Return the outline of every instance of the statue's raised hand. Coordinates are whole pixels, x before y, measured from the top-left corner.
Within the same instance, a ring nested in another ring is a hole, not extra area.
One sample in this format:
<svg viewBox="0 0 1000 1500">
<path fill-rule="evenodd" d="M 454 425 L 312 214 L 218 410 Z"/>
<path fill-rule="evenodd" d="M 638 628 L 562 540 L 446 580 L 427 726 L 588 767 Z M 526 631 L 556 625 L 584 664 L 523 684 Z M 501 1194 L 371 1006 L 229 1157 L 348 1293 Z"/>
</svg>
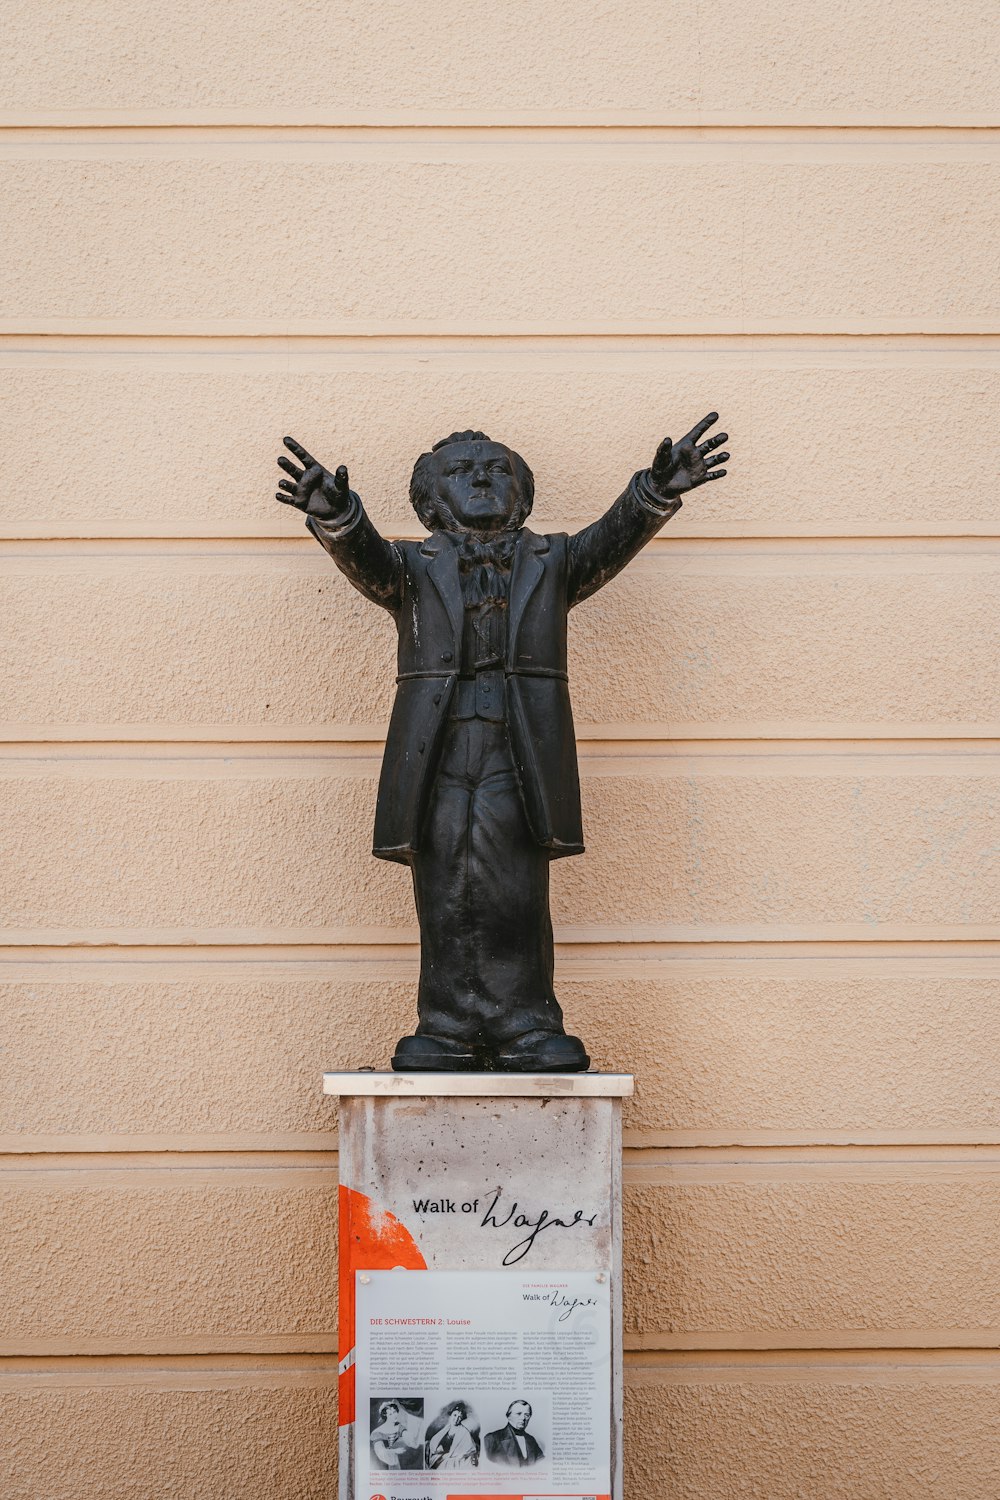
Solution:
<svg viewBox="0 0 1000 1500">
<path fill-rule="evenodd" d="M 284 444 L 303 466 L 299 468 L 284 455 L 277 458 L 278 466 L 291 478 L 280 481 L 276 499 L 282 503 L 294 506 L 320 521 L 333 522 L 340 520 L 348 510 L 351 496 L 347 469 L 342 464 L 333 475 L 291 437 L 284 437 Z"/>
<path fill-rule="evenodd" d="M 718 413 L 711 412 L 703 419 L 677 444 L 673 444 L 670 438 L 665 438 L 658 448 L 650 470 L 650 479 L 657 492 L 665 498 L 677 498 L 705 482 L 722 478 L 727 473 L 727 469 L 716 467 L 729 459 L 730 455 L 726 452 L 715 454 L 715 450 L 729 439 L 725 431 L 705 441 L 700 441 L 707 429 L 718 421 Z"/>
</svg>

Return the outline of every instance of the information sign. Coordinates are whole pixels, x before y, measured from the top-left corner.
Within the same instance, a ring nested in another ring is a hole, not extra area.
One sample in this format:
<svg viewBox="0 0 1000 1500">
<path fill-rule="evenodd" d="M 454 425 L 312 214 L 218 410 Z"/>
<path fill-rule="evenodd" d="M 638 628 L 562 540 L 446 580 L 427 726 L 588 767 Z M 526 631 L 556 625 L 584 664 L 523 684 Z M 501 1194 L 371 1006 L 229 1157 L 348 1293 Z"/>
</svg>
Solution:
<svg viewBox="0 0 1000 1500">
<path fill-rule="evenodd" d="M 356 1347 L 355 1500 L 609 1500 L 611 1457 L 611 1272 L 551 1271 L 540 1272 L 416 1271 L 360 1271 L 356 1273 Z"/>
</svg>

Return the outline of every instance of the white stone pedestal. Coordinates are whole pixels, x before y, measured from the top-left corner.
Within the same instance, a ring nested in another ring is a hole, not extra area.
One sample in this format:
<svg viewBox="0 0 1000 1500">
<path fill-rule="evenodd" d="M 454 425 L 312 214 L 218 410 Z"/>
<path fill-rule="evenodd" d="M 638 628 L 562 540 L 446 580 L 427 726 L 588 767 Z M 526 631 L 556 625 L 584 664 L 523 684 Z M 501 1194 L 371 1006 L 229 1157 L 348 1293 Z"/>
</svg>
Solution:
<svg viewBox="0 0 1000 1500">
<path fill-rule="evenodd" d="M 621 1498 L 622 1351 L 621 1346 L 621 1099 L 634 1091 L 630 1075 L 572 1074 L 402 1074 L 365 1072 L 325 1074 L 323 1091 L 340 1099 L 340 1500 L 355 1500 L 354 1460 L 356 1297 L 376 1290 L 364 1273 L 395 1270 L 516 1275 L 539 1273 L 539 1285 L 551 1286 L 556 1273 L 589 1273 L 610 1311 L 610 1495 Z M 453 1482 L 455 1493 L 490 1493 L 489 1475 L 474 1472 Z M 408 1494 L 413 1483 L 386 1473 L 382 1494 Z M 433 1285 L 459 1293 L 472 1284 L 456 1276 L 452 1284 L 438 1276 Z M 526 1495 L 538 1493 L 528 1468 L 517 1475 Z M 414 1496 L 433 1493 L 433 1485 L 417 1485 Z M 476 1287 L 509 1286 L 480 1279 Z"/>
</svg>

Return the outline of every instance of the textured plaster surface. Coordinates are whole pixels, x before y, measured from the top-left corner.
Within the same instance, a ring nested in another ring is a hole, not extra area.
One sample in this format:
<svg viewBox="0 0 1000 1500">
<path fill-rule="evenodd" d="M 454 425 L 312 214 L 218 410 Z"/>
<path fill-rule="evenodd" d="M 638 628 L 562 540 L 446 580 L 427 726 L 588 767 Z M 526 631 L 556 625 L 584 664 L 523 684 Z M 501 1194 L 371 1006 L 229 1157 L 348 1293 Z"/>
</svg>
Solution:
<svg viewBox="0 0 1000 1500">
<path fill-rule="evenodd" d="M 860 142 L 808 148 L 730 143 L 574 148 L 560 141 L 512 156 L 506 146 L 409 148 L 383 141 L 353 145 L 83 145 L 47 156 L 15 146 L 0 155 L 0 193 L 21 205 L 0 246 L 0 269 L 6 290 L 2 328 L 10 332 L 111 331 L 238 332 L 247 329 L 367 332 L 382 330 L 480 331 L 565 326 L 572 330 L 853 331 L 869 327 L 919 333 L 947 327 L 976 329 L 1000 317 L 1000 289 L 993 257 L 967 254 L 969 243 L 994 243 L 1000 227 L 1000 165 L 974 145 L 872 147 Z M 740 213 L 713 213 L 707 235 L 705 206 L 740 202 Z"/>
<path fill-rule="evenodd" d="M 292 1351 L 336 1348 L 337 1177 L 334 1158 L 327 1166 L 141 1167 L 14 1170 L 0 1173 L 0 1194 L 5 1232 L 0 1250 L 5 1311 L 1 1353 L 156 1353 L 174 1349 L 216 1351 L 260 1348 Z"/>
<path fill-rule="evenodd" d="M 626 1495 L 659 1495 L 674 1500 L 893 1500 L 980 1500 L 1000 1491 L 1000 1369 L 975 1386 L 937 1374 L 932 1365 L 899 1381 L 859 1368 L 833 1382 L 817 1380 L 813 1371 L 793 1376 L 795 1383 L 763 1375 L 754 1383 L 729 1377 L 695 1384 L 660 1385 L 654 1371 L 641 1386 L 628 1388 L 625 1412 Z"/>
<path fill-rule="evenodd" d="M 638 1169 L 625 1194 L 625 1334 L 682 1335 L 686 1343 L 739 1347 L 746 1337 L 773 1346 L 799 1341 L 809 1346 L 842 1340 L 900 1345 L 909 1333 L 933 1333 L 929 1343 L 949 1344 L 956 1328 L 990 1345 L 1000 1324 L 1000 1270 L 994 1248 L 996 1217 L 1000 1209 L 1000 1174 L 944 1163 L 939 1168 L 844 1161 L 829 1165 L 701 1165 Z"/>
<path fill-rule="evenodd" d="M 617 495 L 634 469 L 649 462 L 659 438 L 700 413 L 719 409 L 739 454 L 723 488 L 693 495 L 662 534 L 673 540 L 710 526 L 738 538 L 747 527 L 780 534 L 802 528 L 842 537 L 890 527 L 920 535 L 995 521 L 995 498 L 981 476 L 1000 465 L 1000 438 L 982 414 L 1000 403 L 1000 349 L 976 345 L 943 350 L 909 345 L 787 348 L 720 340 L 707 349 L 673 343 L 489 344 L 469 340 L 430 354 L 396 346 L 228 346 L 220 353 L 210 342 L 178 352 L 163 344 L 115 349 L 95 340 L 53 351 L 44 345 L 0 351 L 0 481 L 6 490 L 2 526 L 50 527 L 49 535 L 107 527 L 238 538 L 250 529 L 305 539 L 298 517 L 278 510 L 273 500 L 275 447 L 289 430 L 333 466 L 343 460 L 374 518 L 386 528 L 415 526 L 407 495 L 413 459 L 457 424 L 473 421 L 523 452 L 537 477 L 533 525 L 540 530 L 587 524 Z M 23 433 L 33 432 L 59 505 L 42 508 L 23 478 Z M 808 457 L 785 482 L 777 455 L 799 451 L 809 441 Z M 204 470 L 225 455 L 219 481 L 205 487 Z M 943 440 L 947 446 L 947 479 L 940 471 Z M 879 462 L 870 462 L 875 422 Z"/>
<path fill-rule="evenodd" d="M 631 1131 L 750 1132 L 919 1132 L 1000 1130 L 1000 982 L 982 959 L 980 978 L 963 975 L 958 963 L 776 961 L 770 974 L 758 975 L 759 960 L 661 963 L 662 978 L 627 977 L 634 964 L 605 962 L 597 977 L 575 978 L 576 963 L 559 963 L 556 984 L 570 1027 L 586 1037 L 597 1068 L 620 1066 L 636 1075 L 636 1095 L 624 1102 L 625 1127 Z M 158 1136 L 182 1146 L 224 1134 L 232 1144 L 293 1133 L 330 1134 L 335 1105 L 317 1090 L 318 1070 L 327 1065 L 352 1069 L 380 1065 L 412 1021 L 416 975 L 367 979 L 315 981 L 308 970 L 319 966 L 336 975 L 338 964 L 290 966 L 296 978 L 266 978 L 270 965 L 236 965 L 256 977 L 222 979 L 182 960 L 187 979 L 170 980 L 171 963 L 145 963 L 162 975 L 155 980 L 91 977 L 75 966 L 74 978 L 8 983 L 0 992 L 8 1046 L 0 1067 L 0 1135 L 11 1149 L 39 1137 L 102 1138 Z M 150 1089 L 149 1059 L 156 1058 L 156 1088 Z"/>
<path fill-rule="evenodd" d="M 1000 1276 L 993 1251 L 1000 1179 L 991 1167 L 845 1162 L 829 1164 L 701 1163 L 631 1166 L 625 1178 L 624 1331 L 659 1346 L 811 1346 L 820 1339 L 896 1345 L 924 1336 L 933 1345 L 995 1339 L 1000 1322 Z M 0 1174 L 0 1199 L 7 1228 L 1 1269 L 9 1310 L 0 1343 L 1 1354 L 107 1354 L 331 1351 L 335 1346 L 336 1170 L 330 1167 L 263 1167 L 249 1159 L 230 1165 L 13 1169 Z"/>
<path fill-rule="evenodd" d="M 734 925 L 779 937 L 791 930 L 817 936 L 876 935 L 881 923 L 918 937 L 929 928 L 982 927 L 1000 920 L 1000 789 L 992 756 L 912 756 L 905 767 L 876 756 L 848 754 L 825 757 L 718 756 L 706 765 L 694 757 L 650 765 L 637 756 L 584 762 L 583 813 L 593 852 L 553 868 L 553 910 L 556 923 L 610 930 L 625 938 L 638 923 L 664 933 L 672 926 L 712 929 Z M 414 930 L 408 870 L 369 857 L 375 769 L 349 775 L 291 759 L 239 765 L 188 761 L 81 765 L 71 774 L 51 764 L 27 769 L 5 762 L 6 834 L 12 857 L 0 874 L 0 907 L 7 930 L 154 929 L 180 936 L 201 930 L 304 932 L 315 938 L 349 927 L 377 939 L 381 928 Z"/>
<path fill-rule="evenodd" d="M 915 544 L 879 542 L 864 550 L 802 542 L 793 550 L 742 550 L 702 541 L 650 553 L 570 616 L 570 679 L 576 717 L 581 724 L 753 725 L 852 724 L 968 726 L 994 719 L 1000 700 L 1000 543 L 979 541 L 964 549 L 944 541 Z M 392 618 L 357 595 L 316 545 L 293 552 L 206 553 L 190 542 L 181 555 L 153 557 L 122 551 L 82 556 L 12 556 L 0 561 L 0 604 L 19 625 L 0 645 L 0 716 L 10 724 L 258 725 L 325 727 L 333 723 L 387 724 L 394 683 L 396 633 Z"/>
<path fill-rule="evenodd" d="M 809 1370 L 782 1375 L 722 1371 L 685 1384 L 654 1370 L 627 1371 L 625 1398 L 626 1495 L 678 1496 L 680 1500 L 826 1500 L 836 1495 L 870 1500 L 978 1500 L 1000 1488 L 999 1375 L 986 1372 L 975 1385 L 928 1364 L 899 1375 L 857 1367 L 830 1381 Z M 10 1384 L 0 1392 L 5 1438 L 0 1461 L 0 1482 L 8 1500 L 88 1500 L 93 1493 L 118 1500 L 185 1500 L 209 1492 L 217 1500 L 312 1500 L 335 1493 L 336 1403 L 328 1376 L 248 1371 L 232 1375 L 205 1370 L 154 1375 L 36 1378 Z"/>
<path fill-rule="evenodd" d="M 0 1418 L 5 1432 L 0 1461 L 0 1488 L 6 1500 L 85 1500 L 98 1496 L 124 1500 L 188 1500 L 197 1495 L 217 1500 L 316 1500 L 336 1493 L 337 1410 L 335 1389 L 330 1378 L 249 1372 L 228 1380 L 210 1369 L 198 1371 L 158 1380 L 135 1370 L 130 1380 L 98 1374 L 92 1381 L 54 1378 L 12 1380 L 0 1389 Z"/>
<path fill-rule="evenodd" d="M 28 0 L 17 0 L 10 19 L 12 75 L 7 86 L 8 108 L 116 111 L 160 106 L 173 112 L 240 107 L 271 120 L 288 108 L 335 119 L 360 111 L 378 118 L 402 109 L 486 114 L 559 108 L 580 119 L 602 110 L 676 113 L 731 110 L 808 116 L 810 110 L 863 111 L 881 118 L 904 108 L 938 119 L 955 109 L 991 110 L 995 103 L 989 59 L 998 46 L 996 11 L 983 0 L 953 0 L 932 10 L 910 0 L 873 12 L 854 0 L 833 11 L 821 0 L 805 0 L 787 12 L 761 0 L 727 10 L 723 47 L 706 44 L 706 15 L 693 0 L 678 0 L 669 7 L 623 0 L 590 10 L 516 0 L 492 11 L 461 0 L 439 0 L 431 9 L 396 0 L 375 7 L 353 0 L 329 8 L 298 0 L 237 0 L 217 10 L 180 0 L 151 16 L 139 0 L 64 0 L 39 12 Z M 683 57 L 684 66 L 643 66 L 643 61 Z M 294 92 L 284 89 L 288 61 L 294 60 Z M 460 62 L 452 51 L 461 37 Z"/>
</svg>

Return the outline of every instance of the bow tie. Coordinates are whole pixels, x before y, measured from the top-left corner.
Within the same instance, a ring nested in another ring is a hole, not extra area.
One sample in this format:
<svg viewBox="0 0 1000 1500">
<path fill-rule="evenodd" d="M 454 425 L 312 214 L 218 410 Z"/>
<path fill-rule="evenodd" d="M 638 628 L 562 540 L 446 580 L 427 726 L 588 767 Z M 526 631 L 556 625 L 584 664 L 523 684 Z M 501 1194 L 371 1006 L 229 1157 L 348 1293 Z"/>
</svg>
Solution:
<svg viewBox="0 0 1000 1500">
<path fill-rule="evenodd" d="M 468 534 L 464 537 L 458 551 L 458 560 L 461 570 L 468 571 L 482 567 L 492 568 L 507 572 L 511 569 L 516 541 L 516 534 L 506 533 L 493 539 L 481 539 Z"/>
</svg>

